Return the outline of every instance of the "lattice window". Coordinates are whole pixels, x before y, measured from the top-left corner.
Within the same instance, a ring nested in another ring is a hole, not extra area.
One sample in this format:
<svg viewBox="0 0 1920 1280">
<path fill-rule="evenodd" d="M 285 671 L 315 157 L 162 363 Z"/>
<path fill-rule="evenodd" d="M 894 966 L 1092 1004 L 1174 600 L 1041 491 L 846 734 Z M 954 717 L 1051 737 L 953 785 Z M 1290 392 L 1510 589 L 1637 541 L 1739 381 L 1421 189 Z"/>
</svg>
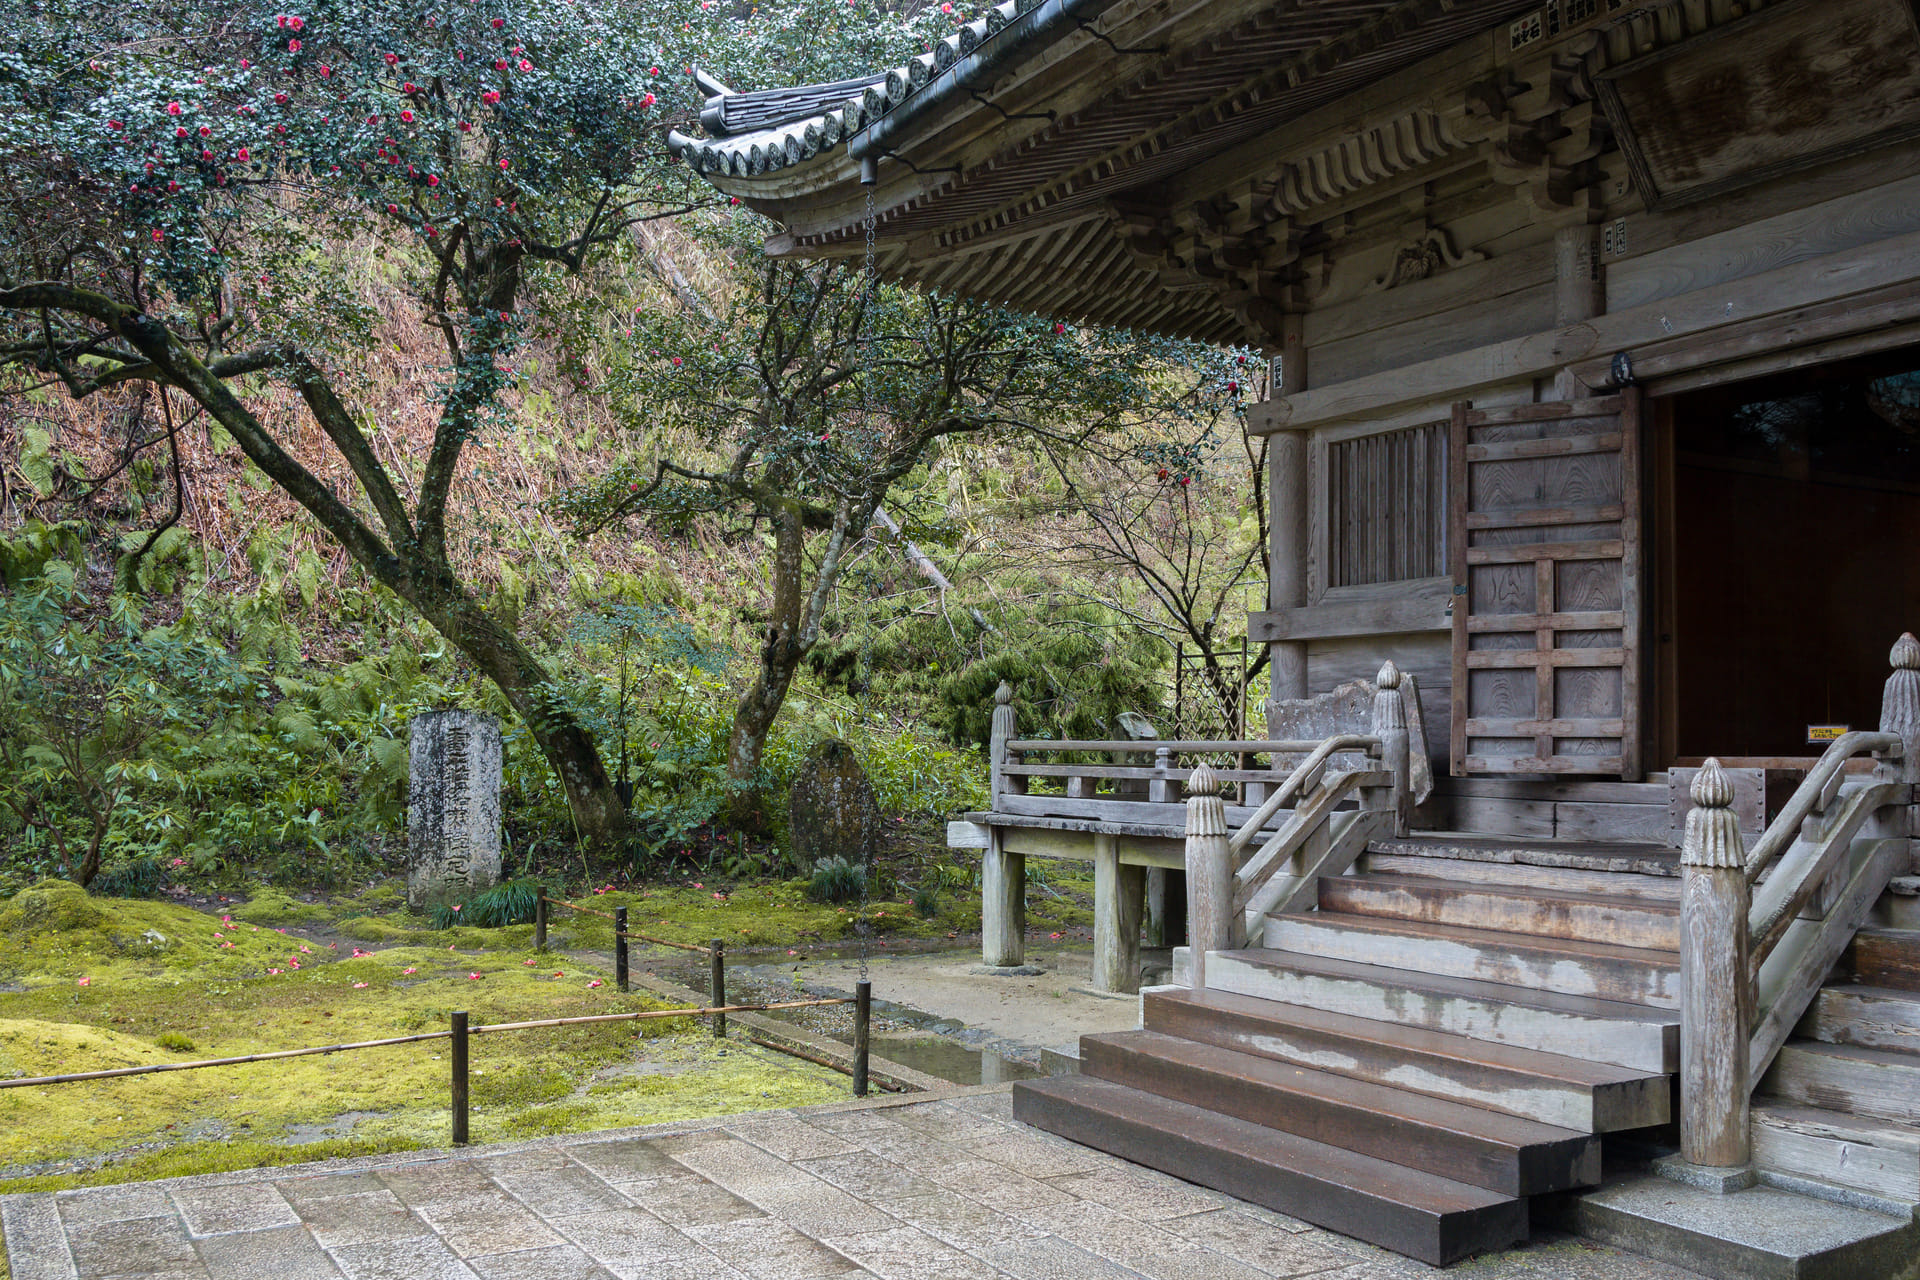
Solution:
<svg viewBox="0 0 1920 1280">
<path fill-rule="evenodd" d="M 1447 573 L 1445 536 L 1447 423 L 1433 423 L 1402 430 L 1330 443 L 1327 448 L 1328 482 L 1328 587 L 1338 587 L 1439 576 Z"/>
</svg>

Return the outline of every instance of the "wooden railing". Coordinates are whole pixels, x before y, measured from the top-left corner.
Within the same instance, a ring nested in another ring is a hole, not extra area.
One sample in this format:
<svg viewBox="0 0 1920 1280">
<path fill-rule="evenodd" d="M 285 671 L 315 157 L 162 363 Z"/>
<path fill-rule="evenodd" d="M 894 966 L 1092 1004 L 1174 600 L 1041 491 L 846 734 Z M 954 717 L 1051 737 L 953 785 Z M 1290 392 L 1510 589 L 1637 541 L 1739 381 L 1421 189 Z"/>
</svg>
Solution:
<svg viewBox="0 0 1920 1280">
<path fill-rule="evenodd" d="M 1409 739 L 1399 670 L 1389 661 L 1377 675 L 1370 734 L 1337 734 L 1315 744 L 1281 784 L 1229 836 L 1220 776 L 1202 764 L 1187 780 L 1185 857 L 1188 895 L 1189 981 L 1194 988 L 1205 987 L 1206 953 L 1248 945 L 1268 913 L 1296 909 L 1311 904 L 1319 877 L 1344 874 L 1377 835 L 1405 832 L 1410 809 Z M 1337 756 L 1356 752 L 1365 755 L 1367 768 L 1334 770 L 1329 765 Z M 1287 820 L 1247 855 L 1268 825 L 1290 810 Z"/>
<path fill-rule="evenodd" d="M 1744 851 L 1731 782 L 1716 759 L 1708 759 L 1693 780 L 1682 855 L 1681 952 L 1681 1158 L 1699 1166 L 1744 1167 L 1751 1157 L 1749 1100 L 1762 1075 L 1893 877 L 1909 867 L 1910 805 L 1920 772 L 1920 642 L 1909 632 L 1892 649 L 1878 732 L 1848 732 L 1833 742 L 1750 852 Z M 1848 774 L 1848 761 L 1868 754 L 1879 761 L 1872 775 Z"/>
</svg>

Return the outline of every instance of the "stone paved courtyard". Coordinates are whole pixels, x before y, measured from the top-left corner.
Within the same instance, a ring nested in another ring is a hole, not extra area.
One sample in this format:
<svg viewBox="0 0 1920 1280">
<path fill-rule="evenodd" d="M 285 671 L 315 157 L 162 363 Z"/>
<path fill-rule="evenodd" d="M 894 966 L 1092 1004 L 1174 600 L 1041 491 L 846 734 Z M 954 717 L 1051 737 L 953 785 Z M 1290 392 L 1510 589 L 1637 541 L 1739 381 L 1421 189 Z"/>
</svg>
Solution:
<svg viewBox="0 0 1920 1280">
<path fill-rule="evenodd" d="M 1338 1280 L 1392 1280 L 1443 1273 L 1014 1123 L 1005 1086 L 925 1095 L 517 1143 L 12 1197 L 0 1201 L 14 1280 L 789 1280 L 868 1275 L 894 1280 L 1236 1280 L 1304 1276 Z M 1567 1237 L 1548 1237 L 1520 1250 L 1459 1264 L 1446 1276 L 1572 1280 L 1692 1280 L 1690 1273 Z"/>
</svg>

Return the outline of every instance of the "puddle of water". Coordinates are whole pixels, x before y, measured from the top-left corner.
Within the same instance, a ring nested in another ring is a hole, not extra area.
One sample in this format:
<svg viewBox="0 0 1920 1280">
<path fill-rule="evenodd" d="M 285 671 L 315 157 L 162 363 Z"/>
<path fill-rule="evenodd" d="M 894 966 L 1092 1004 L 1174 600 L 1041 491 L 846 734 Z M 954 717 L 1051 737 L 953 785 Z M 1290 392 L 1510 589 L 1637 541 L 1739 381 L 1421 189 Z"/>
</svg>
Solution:
<svg viewBox="0 0 1920 1280">
<path fill-rule="evenodd" d="M 892 1037 L 880 1036 L 873 1039 L 873 1050 L 877 1056 L 960 1085 L 994 1084 L 1037 1077 L 1043 1073 L 1034 1067 L 985 1049 L 973 1048 L 939 1036 Z"/>
</svg>

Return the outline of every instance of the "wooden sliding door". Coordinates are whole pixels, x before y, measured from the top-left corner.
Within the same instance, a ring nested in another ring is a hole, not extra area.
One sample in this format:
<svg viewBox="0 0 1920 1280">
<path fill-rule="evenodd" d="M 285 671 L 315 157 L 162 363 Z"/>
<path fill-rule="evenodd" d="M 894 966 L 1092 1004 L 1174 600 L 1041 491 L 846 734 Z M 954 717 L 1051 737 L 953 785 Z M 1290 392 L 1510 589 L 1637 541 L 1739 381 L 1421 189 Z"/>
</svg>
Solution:
<svg viewBox="0 0 1920 1280">
<path fill-rule="evenodd" d="M 1453 580 L 1453 698 L 1451 761 L 1454 774 L 1641 776 L 1640 644 L 1642 600 L 1638 391 L 1631 388 L 1613 397 L 1480 409 L 1464 403 L 1454 407 L 1450 440 L 1450 555 Z"/>
</svg>

